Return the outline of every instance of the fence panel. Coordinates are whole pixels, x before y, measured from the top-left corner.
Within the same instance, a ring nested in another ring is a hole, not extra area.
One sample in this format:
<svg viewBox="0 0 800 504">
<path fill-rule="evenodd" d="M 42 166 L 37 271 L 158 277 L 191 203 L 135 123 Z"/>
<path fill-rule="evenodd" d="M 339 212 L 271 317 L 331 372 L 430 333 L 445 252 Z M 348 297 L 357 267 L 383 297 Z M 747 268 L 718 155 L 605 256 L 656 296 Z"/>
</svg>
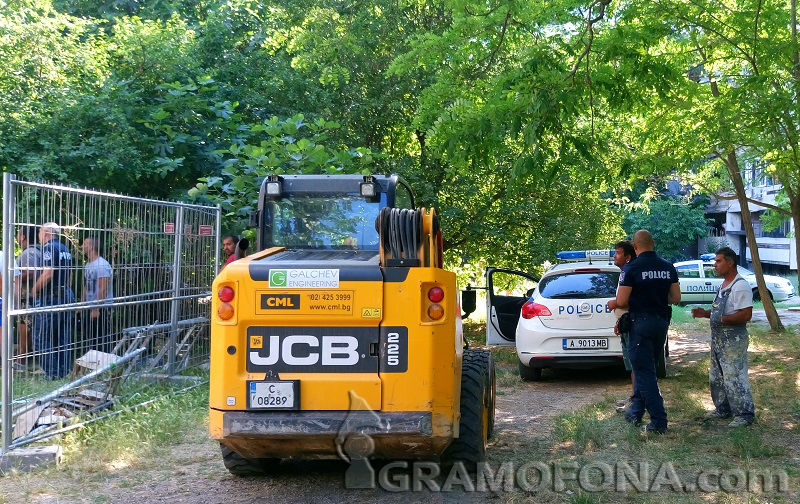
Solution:
<svg viewBox="0 0 800 504">
<path fill-rule="evenodd" d="M 2 451 L 55 434 L 93 413 L 95 419 L 115 404 L 134 404 L 130 398 L 158 385 L 204 381 L 202 366 L 208 361 L 210 288 L 219 266 L 220 208 L 140 198 L 16 179 L 4 173 L 3 189 L 2 318 Z"/>
</svg>

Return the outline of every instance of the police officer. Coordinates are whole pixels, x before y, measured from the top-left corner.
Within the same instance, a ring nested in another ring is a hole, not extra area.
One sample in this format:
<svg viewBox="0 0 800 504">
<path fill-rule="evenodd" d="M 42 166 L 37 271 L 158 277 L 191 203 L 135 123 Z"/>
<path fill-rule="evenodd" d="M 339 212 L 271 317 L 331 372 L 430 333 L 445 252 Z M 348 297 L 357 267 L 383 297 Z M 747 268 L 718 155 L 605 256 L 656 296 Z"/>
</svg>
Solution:
<svg viewBox="0 0 800 504">
<path fill-rule="evenodd" d="M 749 336 L 745 325 L 752 317 L 752 292 L 749 284 L 738 272 L 736 253 L 727 246 L 717 250 L 715 258 L 715 268 L 717 275 L 724 278 L 710 310 L 699 308 L 692 308 L 692 316 L 696 318 L 709 318 L 711 330 L 711 360 L 709 373 L 711 394 L 715 409 L 706 414 L 705 420 L 720 419 L 734 417 L 728 426 L 737 427 L 750 425 L 754 419 L 754 405 L 748 375 L 747 349 L 749 344 Z"/>
<path fill-rule="evenodd" d="M 639 425 L 646 409 L 651 418 L 644 431 L 662 434 L 667 430 L 667 415 L 657 382 L 656 361 L 665 345 L 671 313 L 670 304 L 677 304 L 681 297 L 677 272 L 672 264 L 658 256 L 654 251 L 655 245 L 651 234 L 646 230 L 639 230 L 634 234 L 633 245 L 637 256 L 636 260 L 628 263 L 622 270 L 616 299 L 609 302 L 609 309 L 628 308 L 631 320 L 628 349 L 634 376 L 634 392 L 629 409 L 625 413 L 625 420 Z"/>
<path fill-rule="evenodd" d="M 39 240 L 42 245 L 42 271 L 32 290 L 35 306 L 44 307 L 71 303 L 75 301 L 74 293 L 70 287 L 72 260 L 72 256 L 67 247 L 59 240 L 61 228 L 55 223 L 49 222 L 42 225 L 39 230 Z M 48 380 L 64 377 L 70 371 L 72 349 L 71 332 L 73 313 L 69 311 L 49 311 L 36 314 L 34 321 L 34 339 L 37 350 L 41 353 L 41 366 Z"/>
</svg>

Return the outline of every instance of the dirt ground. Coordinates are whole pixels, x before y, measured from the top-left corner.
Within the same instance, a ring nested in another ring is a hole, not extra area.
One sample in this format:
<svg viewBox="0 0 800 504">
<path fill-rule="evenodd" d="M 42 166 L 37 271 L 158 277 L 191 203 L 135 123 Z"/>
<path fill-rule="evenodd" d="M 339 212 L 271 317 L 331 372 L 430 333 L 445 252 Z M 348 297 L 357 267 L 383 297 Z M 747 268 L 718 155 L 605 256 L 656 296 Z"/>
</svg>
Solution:
<svg viewBox="0 0 800 504">
<path fill-rule="evenodd" d="M 197 503 L 354 502 L 481 502 L 491 499 L 508 500 L 504 496 L 481 493 L 391 493 L 379 490 L 348 490 L 344 488 L 344 471 L 347 466 L 342 462 L 284 462 L 278 474 L 265 478 L 242 479 L 231 476 L 222 465 L 218 445 L 207 439 L 205 431 L 199 431 L 188 440 L 145 459 L 130 463 L 124 460 L 91 470 L 69 466 L 0 479 L 0 503 L 55 503 L 100 502 L 153 503 Z M 629 379 L 616 369 L 545 373 L 545 381 L 533 383 L 506 380 L 506 386 L 498 385 L 495 435 L 489 449 L 502 452 L 525 450 L 551 435 L 554 417 L 611 396 L 621 398 L 627 395 Z M 707 347 L 700 334 L 690 337 L 673 335 L 671 339 L 671 357 L 679 360 L 700 358 Z"/>
</svg>

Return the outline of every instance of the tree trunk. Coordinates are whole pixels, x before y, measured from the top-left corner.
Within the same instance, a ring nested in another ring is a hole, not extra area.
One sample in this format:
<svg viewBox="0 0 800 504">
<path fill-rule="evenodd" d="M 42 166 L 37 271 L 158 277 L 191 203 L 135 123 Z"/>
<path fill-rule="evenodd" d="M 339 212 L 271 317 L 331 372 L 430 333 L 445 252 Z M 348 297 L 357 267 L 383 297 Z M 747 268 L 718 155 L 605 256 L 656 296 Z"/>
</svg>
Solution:
<svg viewBox="0 0 800 504">
<path fill-rule="evenodd" d="M 800 203 L 793 200 L 790 202 L 791 206 L 792 221 L 794 228 L 795 256 L 797 268 L 798 284 L 800 287 L 800 233 L 797 232 L 800 230 Z"/>
<path fill-rule="evenodd" d="M 784 327 L 776 310 L 764 281 L 756 239 L 752 224 L 752 220 L 740 171 L 735 150 L 730 150 L 724 162 L 734 186 L 741 209 L 742 223 L 745 230 L 759 292 L 771 330 L 778 332 L 784 332 Z"/>
</svg>

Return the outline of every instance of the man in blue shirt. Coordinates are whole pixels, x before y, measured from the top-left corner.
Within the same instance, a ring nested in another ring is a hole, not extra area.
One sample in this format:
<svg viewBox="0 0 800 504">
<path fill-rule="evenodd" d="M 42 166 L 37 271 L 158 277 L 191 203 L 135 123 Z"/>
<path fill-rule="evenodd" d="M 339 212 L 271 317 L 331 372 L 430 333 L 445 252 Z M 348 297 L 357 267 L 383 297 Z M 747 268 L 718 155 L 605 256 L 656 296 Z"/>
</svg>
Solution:
<svg viewBox="0 0 800 504">
<path fill-rule="evenodd" d="M 73 258 L 67 247 L 59 240 L 60 228 L 56 223 L 48 222 L 41 226 L 39 232 L 39 240 L 42 245 L 42 271 L 32 290 L 36 306 L 51 306 L 74 303 L 75 299 L 74 293 L 70 286 L 72 262 Z M 69 373 L 72 363 L 72 344 L 71 331 L 74 313 L 68 311 L 36 313 L 34 323 L 34 337 L 36 349 L 42 355 L 40 364 L 49 380 L 60 378 Z"/>
<path fill-rule="evenodd" d="M 616 299 L 609 302 L 609 309 L 628 308 L 631 319 L 628 347 L 628 352 L 634 375 L 634 395 L 625 417 L 628 422 L 639 424 L 646 409 L 650 417 L 650 422 L 644 431 L 662 434 L 667 430 L 667 415 L 657 382 L 656 369 L 656 359 L 665 345 L 671 313 L 670 304 L 679 304 L 681 296 L 677 272 L 672 264 L 654 253 L 655 244 L 649 231 L 639 230 L 634 235 L 633 244 L 638 259 L 627 264 L 622 271 Z"/>
</svg>

